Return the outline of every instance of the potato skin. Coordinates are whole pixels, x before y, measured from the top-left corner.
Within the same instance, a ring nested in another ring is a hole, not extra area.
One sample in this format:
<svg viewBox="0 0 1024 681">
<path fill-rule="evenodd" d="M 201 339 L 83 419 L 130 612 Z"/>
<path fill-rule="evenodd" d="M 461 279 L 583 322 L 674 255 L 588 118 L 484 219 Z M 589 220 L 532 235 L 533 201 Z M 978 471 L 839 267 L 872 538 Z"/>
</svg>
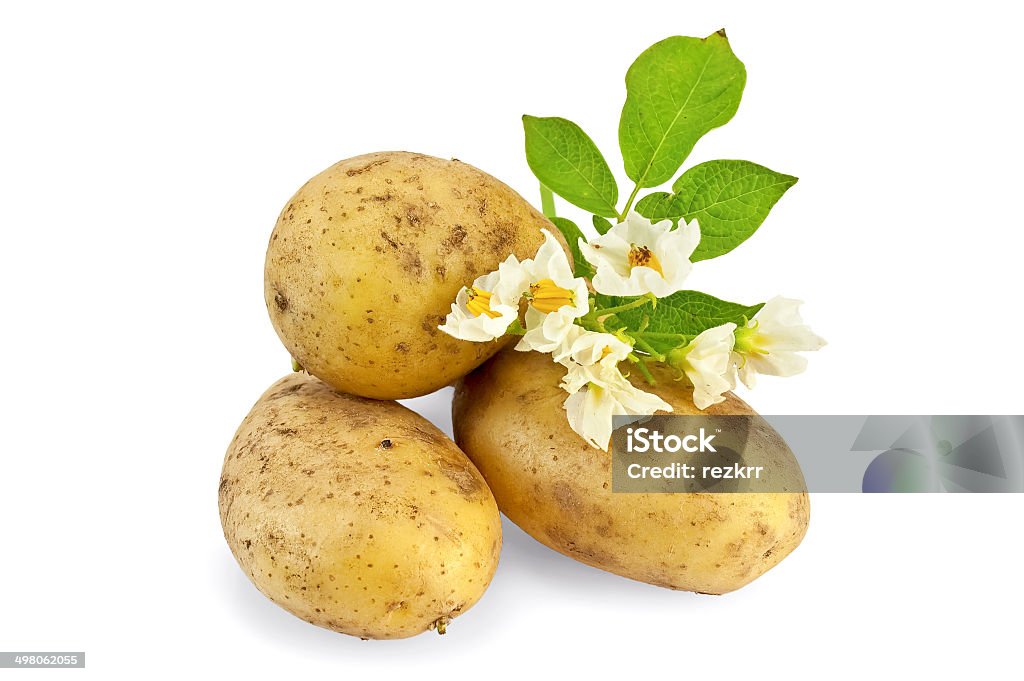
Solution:
<svg viewBox="0 0 1024 681">
<path fill-rule="evenodd" d="M 381 152 L 343 160 L 309 180 L 285 206 L 272 233 L 265 261 L 265 301 L 275 330 L 290 353 L 305 369 L 342 392 L 380 399 L 399 399 L 427 394 L 447 385 L 472 370 L 508 342 L 474 343 L 455 339 L 438 330 L 459 290 L 497 267 L 510 253 L 521 259 L 533 256 L 543 241 L 541 228 L 558 231 L 516 192 L 493 177 L 465 163 L 406 152 Z"/>
<path fill-rule="evenodd" d="M 339 394 L 309 375 L 298 373 L 282 378 L 267 390 L 244 420 L 227 450 L 219 490 L 219 507 L 225 538 L 242 569 L 266 596 L 295 615 L 314 624 L 354 636 L 378 639 L 402 638 L 418 634 L 467 610 L 482 596 L 496 569 L 501 543 L 500 519 L 495 502 L 478 471 L 450 439 L 426 420 L 401 405 Z"/>
<path fill-rule="evenodd" d="M 569 427 L 562 404 L 567 395 L 558 386 L 565 370 L 540 353 L 521 353 L 508 348 L 458 383 L 452 409 L 456 442 L 479 467 L 505 515 L 542 544 L 584 563 L 636 580 L 674 589 L 721 595 L 743 586 L 776 565 L 800 543 L 809 522 L 809 500 L 806 493 L 660 494 L 611 493 L 611 454 L 592 448 Z M 731 393 L 726 401 L 700 413 L 693 405 L 689 386 L 674 381 L 668 372 L 657 373 L 658 387 L 650 388 L 634 370 L 631 380 L 637 386 L 656 393 L 672 405 L 676 414 L 757 414 Z M 800 490 L 804 482 L 799 467 L 782 438 L 759 417 L 752 427 L 746 455 L 773 461 L 773 470 L 785 468 Z"/>
</svg>

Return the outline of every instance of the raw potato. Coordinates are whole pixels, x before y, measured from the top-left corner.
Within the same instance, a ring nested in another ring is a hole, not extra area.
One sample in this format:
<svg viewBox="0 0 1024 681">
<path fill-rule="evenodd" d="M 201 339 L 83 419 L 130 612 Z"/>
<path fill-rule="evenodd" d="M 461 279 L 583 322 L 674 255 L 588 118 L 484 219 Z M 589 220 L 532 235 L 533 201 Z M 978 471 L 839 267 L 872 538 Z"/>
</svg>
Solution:
<svg viewBox="0 0 1024 681">
<path fill-rule="evenodd" d="M 307 182 L 288 203 L 280 215 L 270 241 L 265 264 L 265 299 L 274 327 L 285 346 L 302 367 L 342 392 L 380 399 L 399 399 L 427 394 L 453 382 L 486 360 L 507 342 L 478 343 L 456 340 L 438 330 L 459 290 L 493 269 L 511 253 L 521 260 L 533 256 L 543 241 L 540 229 L 558 230 L 512 189 L 491 176 L 465 163 L 406 152 L 383 152 L 352 158 L 338 163 Z"/>
<path fill-rule="evenodd" d="M 592 448 L 569 427 L 562 404 L 568 395 L 558 386 L 565 369 L 541 353 L 519 353 L 508 348 L 459 383 L 452 408 L 456 441 L 482 472 L 505 515 L 540 542 L 579 561 L 626 577 L 669 588 L 721 595 L 743 586 L 775 566 L 801 542 L 809 521 L 809 501 L 806 493 L 659 494 L 611 493 L 611 454 Z M 758 416 L 751 428 L 744 460 L 755 465 L 769 461 L 774 475 L 785 472 L 795 488 L 803 490 L 802 472 L 782 438 Z M 666 373 L 657 373 L 658 387 L 650 388 L 635 370 L 631 379 L 639 388 L 655 392 L 672 405 L 676 414 L 757 414 L 735 396 L 701 413 L 692 405 L 690 388 Z"/>
<path fill-rule="evenodd" d="M 442 633 L 447 622 L 472 606 L 482 596 L 496 569 L 501 543 L 500 518 L 494 500 L 478 471 L 450 439 L 425 419 L 396 403 L 376 401 L 335 393 L 319 380 L 299 372 L 278 381 L 263 395 L 241 425 L 226 454 L 220 486 L 219 505 L 225 537 L 240 566 L 263 593 L 280 606 L 311 623 L 351 635 L 379 639 L 408 637 L 437 626 Z"/>
</svg>

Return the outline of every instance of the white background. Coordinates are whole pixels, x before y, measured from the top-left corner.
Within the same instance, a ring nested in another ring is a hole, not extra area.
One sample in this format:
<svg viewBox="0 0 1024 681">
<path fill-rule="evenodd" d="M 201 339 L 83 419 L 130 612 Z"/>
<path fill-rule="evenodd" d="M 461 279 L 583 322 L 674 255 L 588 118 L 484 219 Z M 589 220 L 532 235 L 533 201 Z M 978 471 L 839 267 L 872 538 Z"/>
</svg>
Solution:
<svg viewBox="0 0 1024 681">
<path fill-rule="evenodd" d="M 621 177 L 615 137 L 625 69 L 644 48 L 669 34 L 704 35 L 724 26 L 749 73 L 739 115 L 701 141 L 688 162 L 742 157 L 800 177 L 754 238 L 730 256 L 699 266 L 693 286 L 747 302 L 779 293 L 806 299 L 805 315 L 830 344 L 798 379 L 764 381 L 750 401 L 764 413 L 1004 413 L 1021 411 L 1021 129 L 1019 18 L 1002 12 L 1010 3 L 807 3 L 539 3 L 283 3 L 275 10 L 257 3 L 5 3 L 0 11 L 0 165 L 3 388 L 0 395 L 0 650 L 87 650 L 89 676 L 106 679 L 218 669 L 236 676 L 435 677 L 665 672 L 677 676 L 946 675 L 1015 670 L 1019 665 L 1023 496 L 814 496 L 811 528 L 803 545 L 774 571 L 737 593 L 719 598 L 672 592 L 607 575 L 552 553 L 507 524 L 502 562 L 490 591 L 441 638 L 432 634 L 401 642 L 363 642 L 306 625 L 262 598 L 237 568 L 220 534 L 215 495 L 223 451 L 248 407 L 289 365 L 264 311 L 261 283 L 264 248 L 278 211 L 304 180 L 341 158 L 382 148 L 458 157 L 499 176 L 534 202 L 537 188 L 523 159 L 521 113 L 573 118 L 592 135 Z M 447 394 L 414 403 L 445 426 Z"/>
</svg>

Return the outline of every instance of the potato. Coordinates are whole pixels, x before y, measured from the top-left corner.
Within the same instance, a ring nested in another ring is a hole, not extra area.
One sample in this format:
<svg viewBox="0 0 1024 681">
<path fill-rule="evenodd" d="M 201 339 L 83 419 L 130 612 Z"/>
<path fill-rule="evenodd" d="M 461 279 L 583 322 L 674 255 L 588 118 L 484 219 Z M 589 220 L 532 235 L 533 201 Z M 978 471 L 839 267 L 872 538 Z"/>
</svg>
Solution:
<svg viewBox="0 0 1024 681">
<path fill-rule="evenodd" d="M 382 402 L 340 394 L 309 375 L 297 373 L 277 381 L 254 406 L 228 447 L 220 483 L 219 507 L 225 537 L 240 566 L 258 588 L 279 606 L 314 624 L 358 637 L 381 639 L 409 637 L 435 627 L 443 633 L 447 622 L 472 606 L 482 596 L 496 569 L 501 543 L 500 519 L 494 499 L 477 470 L 449 438 L 422 417 L 394 402 Z"/>
<path fill-rule="evenodd" d="M 657 494 L 611 493 L 611 455 L 590 446 L 569 427 L 562 404 L 567 396 L 558 384 L 565 370 L 546 355 L 505 350 L 458 383 L 452 409 L 456 441 L 482 472 L 505 515 L 540 542 L 579 561 L 630 578 L 668 588 L 718 594 L 738 589 L 776 565 L 800 543 L 810 518 L 807 493 Z M 744 458 L 749 462 L 773 461 L 773 470 L 798 482 L 794 489 L 803 489 L 803 478 L 795 459 L 779 435 L 742 401 L 730 394 L 725 402 L 701 413 L 692 405 L 690 388 L 666 372 L 657 372 L 658 386 L 650 388 L 634 370 L 631 379 L 638 387 L 656 393 L 672 405 L 676 414 L 754 414 Z"/>
<path fill-rule="evenodd" d="M 408 398 L 433 392 L 469 372 L 507 343 L 507 339 L 486 344 L 457 340 L 438 330 L 459 290 L 493 269 L 511 253 L 522 259 L 533 256 L 543 241 L 541 229 L 557 230 L 509 186 L 465 163 L 406 152 L 382 152 L 343 160 L 307 182 L 286 205 L 271 236 L 265 264 L 265 299 L 274 327 L 285 346 L 302 367 L 342 392 L 380 399 Z"/>
</svg>

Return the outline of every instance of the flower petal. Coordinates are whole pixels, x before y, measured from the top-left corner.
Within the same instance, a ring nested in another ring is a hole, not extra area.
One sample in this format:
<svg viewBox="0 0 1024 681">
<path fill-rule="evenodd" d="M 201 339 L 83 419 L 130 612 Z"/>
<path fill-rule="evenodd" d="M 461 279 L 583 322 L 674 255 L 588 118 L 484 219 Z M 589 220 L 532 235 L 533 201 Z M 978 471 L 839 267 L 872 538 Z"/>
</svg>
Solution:
<svg viewBox="0 0 1024 681">
<path fill-rule="evenodd" d="M 766 354 L 759 354 L 748 356 L 747 362 L 755 372 L 762 374 L 787 377 L 799 374 L 806 370 L 807 364 L 807 358 L 794 352 L 786 351 L 773 351 Z"/>
<path fill-rule="evenodd" d="M 813 332 L 803 321 L 799 312 L 801 301 L 778 296 L 768 301 L 740 333 L 742 340 L 737 343 L 737 353 L 733 360 L 738 369 L 740 379 L 749 387 L 753 386 L 755 373 L 779 376 L 790 376 L 804 372 L 808 361 L 796 352 L 818 350 L 826 344 L 825 340 Z"/>
<path fill-rule="evenodd" d="M 550 313 L 543 313 L 532 307 L 528 307 L 525 314 L 526 332 L 514 349 L 524 351 L 532 350 L 547 353 L 554 352 L 564 341 L 574 326 L 575 309 L 567 306 Z"/>
<path fill-rule="evenodd" d="M 734 342 L 736 325 L 732 322 L 703 331 L 686 346 L 681 368 L 693 386 L 693 400 L 698 409 L 704 409 L 725 399 L 724 393 L 732 387 L 731 377 L 732 365 L 731 361 Z"/>
<path fill-rule="evenodd" d="M 665 297 L 683 289 L 683 283 L 692 268 L 689 258 L 699 241 L 699 230 L 696 221 L 673 230 L 671 221 L 665 220 L 655 223 L 632 211 L 624 221 L 612 226 L 610 230 L 589 244 L 581 243 L 581 252 L 596 270 L 593 280 L 594 289 L 603 294 L 623 296 L 637 296 L 651 293 L 658 297 Z M 638 264 L 637 260 L 646 263 L 650 261 L 649 257 L 630 261 L 635 249 L 645 249 L 655 256 L 655 265 Z"/>
<path fill-rule="evenodd" d="M 657 411 L 672 411 L 672 407 L 659 397 L 636 388 L 623 377 L 617 366 L 601 363 L 585 366 L 569 362 L 561 386 L 571 394 L 564 404 L 571 427 L 592 445 L 606 450 L 612 433 L 614 415 L 649 415 Z"/>
<path fill-rule="evenodd" d="M 615 365 L 626 359 L 632 350 L 631 346 L 612 334 L 589 331 L 577 325 L 573 325 L 560 346 L 553 351 L 553 360 L 561 363 L 574 362 L 580 365 L 585 366 L 601 363 Z"/>
</svg>

